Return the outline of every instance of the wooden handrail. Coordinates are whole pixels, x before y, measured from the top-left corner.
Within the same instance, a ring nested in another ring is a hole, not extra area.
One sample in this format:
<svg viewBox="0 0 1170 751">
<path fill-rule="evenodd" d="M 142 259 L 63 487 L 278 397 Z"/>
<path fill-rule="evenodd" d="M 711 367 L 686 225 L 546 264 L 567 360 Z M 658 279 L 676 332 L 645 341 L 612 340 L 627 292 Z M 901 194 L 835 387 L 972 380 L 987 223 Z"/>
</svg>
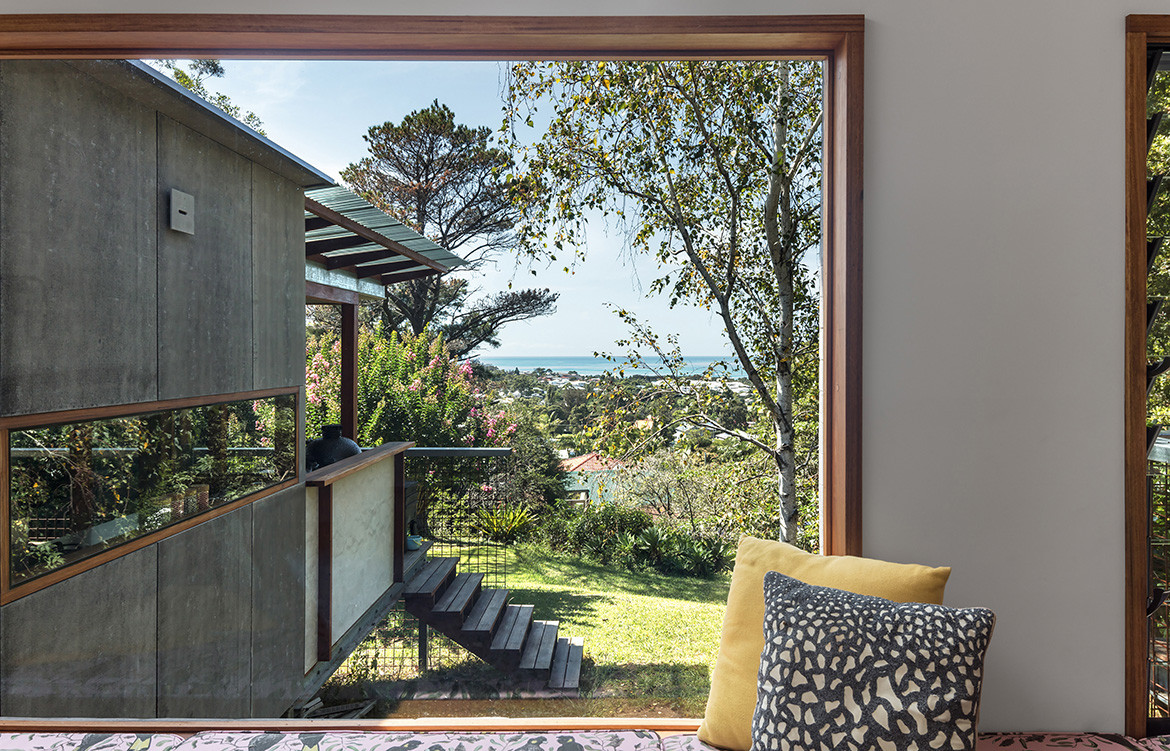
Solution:
<svg viewBox="0 0 1170 751">
<path fill-rule="evenodd" d="M 306 485 L 312 487 L 322 487 L 331 485 L 342 478 L 391 456 L 399 454 L 416 445 L 415 442 L 390 442 L 365 451 L 360 454 L 341 460 L 306 475 L 305 480 Z"/>
</svg>

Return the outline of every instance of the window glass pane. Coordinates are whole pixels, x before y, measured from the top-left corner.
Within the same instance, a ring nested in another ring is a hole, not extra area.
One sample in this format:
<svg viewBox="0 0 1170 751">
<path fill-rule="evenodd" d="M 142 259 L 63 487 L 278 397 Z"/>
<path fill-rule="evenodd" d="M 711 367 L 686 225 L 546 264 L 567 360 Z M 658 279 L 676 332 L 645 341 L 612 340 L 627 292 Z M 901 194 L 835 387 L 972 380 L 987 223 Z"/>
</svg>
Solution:
<svg viewBox="0 0 1170 751">
<path fill-rule="evenodd" d="M 296 395 L 289 395 L 10 431 L 9 447 L 10 587 L 14 585 L 296 477 Z"/>
</svg>

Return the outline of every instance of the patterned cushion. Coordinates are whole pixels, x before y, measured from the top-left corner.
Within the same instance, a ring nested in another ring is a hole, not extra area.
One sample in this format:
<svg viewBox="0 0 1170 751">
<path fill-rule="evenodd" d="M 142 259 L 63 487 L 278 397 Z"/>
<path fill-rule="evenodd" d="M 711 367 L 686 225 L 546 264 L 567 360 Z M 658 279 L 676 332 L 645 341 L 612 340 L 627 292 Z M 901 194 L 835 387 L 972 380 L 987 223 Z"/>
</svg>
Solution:
<svg viewBox="0 0 1170 751">
<path fill-rule="evenodd" d="M 170 751 L 182 742 L 182 738 L 174 734 L 96 733 L 23 733 L 1 732 L 0 737 L 0 751 Z"/>
<path fill-rule="evenodd" d="M 760 665 L 757 706 L 753 720 L 753 751 L 848 749 L 855 751 L 892 751 L 946 749 L 974 751 L 976 742 L 976 727 L 984 655 L 993 630 L 995 615 L 986 609 L 955 609 L 931 604 L 901 603 L 804 583 L 772 571 L 765 576 L 764 649 Z"/>
<path fill-rule="evenodd" d="M 786 543 L 743 536 L 739 542 L 705 715 L 697 736 L 706 743 L 734 751 L 748 751 L 751 747 L 752 720 L 757 700 L 756 683 L 764 641 L 762 627 L 764 612 L 763 582 L 767 571 L 778 571 L 810 584 L 832 587 L 902 602 L 925 602 L 942 603 L 950 568 L 897 563 L 851 556 L 826 556 L 810 554 Z"/>
<path fill-rule="evenodd" d="M 1017 732 L 1013 733 L 980 734 L 976 751 L 1046 751 L 1050 749 L 1061 749 L 1067 751 L 1137 751 L 1145 746 L 1146 741 L 1136 741 L 1117 734 L 1081 733 L 1050 733 Z M 1159 745 L 1151 748 L 1161 748 Z"/>
<path fill-rule="evenodd" d="M 404 732 L 360 731 L 296 732 L 231 731 L 206 731 L 193 735 L 173 751 L 660 751 L 659 737 L 648 730 L 626 730 L 622 731 L 568 731 L 549 733 Z"/>
</svg>

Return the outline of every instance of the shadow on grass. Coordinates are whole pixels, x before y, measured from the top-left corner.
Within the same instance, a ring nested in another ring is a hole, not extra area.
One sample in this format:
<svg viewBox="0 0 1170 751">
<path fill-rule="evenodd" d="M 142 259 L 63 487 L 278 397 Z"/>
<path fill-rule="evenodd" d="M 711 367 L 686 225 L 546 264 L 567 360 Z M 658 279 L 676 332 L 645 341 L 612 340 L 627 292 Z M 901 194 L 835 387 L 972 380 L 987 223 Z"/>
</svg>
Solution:
<svg viewBox="0 0 1170 751">
<path fill-rule="evenodd" d="M 510 602 L 518 604 L 530 604 L 534 606 L 534 618 L 587 623 L 595 621 L 599 616 L 599 609 L 614 598 L 599 594 L 586 594 L 580 592 L 512 587 L 510 591 Z"/>
<path fill-rule="evenodd" d="M 540 584 L 562 587 L 575 587 L 674 599 L 700 603 L 721 604 L 726 602 L 730 579 L 727 574 L 708 579 L 666 574 L 655 571 L 630 571 L 617 564 L 603 564 L 575 557 L 567 557 L 534 547 L 517 547 L 515 551 L 514 565 L 508 573 L 509 584 Z"/>
</svg>

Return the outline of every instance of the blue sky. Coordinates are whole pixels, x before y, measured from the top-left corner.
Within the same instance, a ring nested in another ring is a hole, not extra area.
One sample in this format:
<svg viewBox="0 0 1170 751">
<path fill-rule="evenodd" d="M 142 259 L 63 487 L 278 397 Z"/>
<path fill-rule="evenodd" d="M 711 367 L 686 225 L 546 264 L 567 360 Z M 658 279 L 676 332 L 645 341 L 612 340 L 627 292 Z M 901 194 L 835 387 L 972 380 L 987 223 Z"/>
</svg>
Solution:
<svg viewBox="0 0 1170 751">
<path fill-rule="evenodd" d="M 367 155 L 363 136 L 370 125 L 399 120 L 410 112 L 427 106 L 436 98 L 454 110 L 458 122 L 497 128 L 501 121 L 500 93 L 503 68 L 496 63 L 225 61 L 226 77 L 209 81 L 209 88 L 229 95 L 235 103 L 258 114 L 270 139 L 335 178 L 341 169 Z M 664 298 L 646 296 L 644 289 L 656 275 L 655 263 L 647 258 L 633 259 L 624 251 L 620 229 L 607 234 L 601 226 L 590 232 L 586 257 L 570 276 L 558 267 L 535 267 L 536 277 L 509 257 L 500 256 L 496 269 L 479 274 L 475 281 L 485 293 L 505 288 L 511 279 L 516 286 L 546 286 L 561 293 L 556 314 L 531 321 L 511 324 L 502 331 L 500 348 L 477 353 L 486 356 L 590 355 L 595 351 L 618 351 L 613 342 L 627 333 L 624 327 L 605 306 L 607 302 L 633 311 L 653 325 L 660 334 L 678 333 L 684 354 L 717 356 L 728 351 L 717 319 L 706 311 L 680 308 L 668 309 Z"/>
</svg>

